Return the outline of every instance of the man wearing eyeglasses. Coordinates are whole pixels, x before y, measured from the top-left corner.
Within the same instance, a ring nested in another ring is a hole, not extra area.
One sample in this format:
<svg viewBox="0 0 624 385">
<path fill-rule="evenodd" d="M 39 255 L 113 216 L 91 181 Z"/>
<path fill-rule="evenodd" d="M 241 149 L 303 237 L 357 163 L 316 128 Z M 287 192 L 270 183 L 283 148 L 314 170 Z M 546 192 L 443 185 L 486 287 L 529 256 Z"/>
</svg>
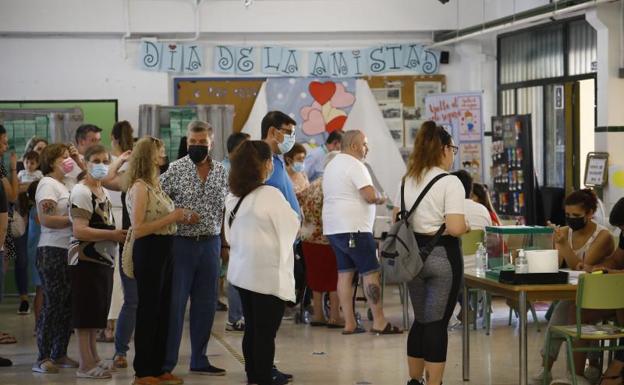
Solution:
<svg viewBox="0 0 624 385">
<path fill-rule="evenodd" d="M 266 114 L 261 123 L 261 138 L 270 146 L 273 153 L 273 160 L 274 170 L 272 174 L 265 183 L 280 190 L 295 212 L 301 217 L 301 210 L 291 182 L 285 167 L 285 164 L 282 155 L 291 150 L 295 143 L 295 129 L 296 123 L 292 118 L 280 111 L 271 111 Z"/>
</svg>

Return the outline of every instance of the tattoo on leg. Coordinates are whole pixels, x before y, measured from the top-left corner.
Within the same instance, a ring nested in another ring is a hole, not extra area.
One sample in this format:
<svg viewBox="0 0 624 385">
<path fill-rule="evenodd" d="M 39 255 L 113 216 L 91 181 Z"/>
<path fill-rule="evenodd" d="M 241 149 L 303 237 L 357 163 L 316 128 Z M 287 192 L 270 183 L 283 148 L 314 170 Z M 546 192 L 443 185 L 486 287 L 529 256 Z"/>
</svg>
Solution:
<svg viewBox="0 0 624 385">
<path fill-rule="evenodd" d="M 374 304 L 375 304 L 379 303 L 381 296 L 381 291 L 379 285 L 375 284 L 370 284 L 366 286 L 366 294 L 369 300 Z"/>
</svg>

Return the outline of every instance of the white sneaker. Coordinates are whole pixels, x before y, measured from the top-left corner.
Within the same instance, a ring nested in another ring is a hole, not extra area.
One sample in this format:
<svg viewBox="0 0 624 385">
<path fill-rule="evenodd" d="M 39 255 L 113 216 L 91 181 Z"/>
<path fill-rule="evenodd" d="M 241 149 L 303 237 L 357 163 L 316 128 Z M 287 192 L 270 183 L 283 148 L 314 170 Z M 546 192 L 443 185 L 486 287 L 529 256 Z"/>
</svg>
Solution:
<svg viewBox="0 0 624 385">
<path fill-rule="evenodd" d="M 543 382 L 545 371 L 543 367 L 541 367 L 539 371 L 532 377 L 532 381 L 536 384 L 540 384 L 541 385 Z M 552 373 L 550 373 L 548 374 L 547 383 L 550 383 L 552 380 Z"/>
</svg>

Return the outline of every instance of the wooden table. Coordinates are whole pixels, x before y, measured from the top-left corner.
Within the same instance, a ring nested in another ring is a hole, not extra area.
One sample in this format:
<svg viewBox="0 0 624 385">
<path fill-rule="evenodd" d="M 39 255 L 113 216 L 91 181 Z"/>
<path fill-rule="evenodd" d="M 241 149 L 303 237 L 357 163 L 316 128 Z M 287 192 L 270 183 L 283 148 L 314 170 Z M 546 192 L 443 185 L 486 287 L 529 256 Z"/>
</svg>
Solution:
<svg viewBox="0 0 624 385">
<path fill-rule="evenodd" d="M 474 269 L 469 269 L 464 272 L 463 304 L 468 304 L 468 289 L 472 288 L 484 290 L 488 293 L 519 301 L 519 326 L 520 330 L 519 337 L 519 385 L 527 385 L 528 379 L 527 356 L 527 301 L 532 301 L 574 300 L 576 296 L 576 284 L 526 285 L 518 285 L 504 284 L 492 279 L 484 277 L 478 277 Z M 463 325 L 462 351 L 463 381 L 469 381 L 469 332 L 468 311 L 464 311 L 462 321 Z"/>
</svg>

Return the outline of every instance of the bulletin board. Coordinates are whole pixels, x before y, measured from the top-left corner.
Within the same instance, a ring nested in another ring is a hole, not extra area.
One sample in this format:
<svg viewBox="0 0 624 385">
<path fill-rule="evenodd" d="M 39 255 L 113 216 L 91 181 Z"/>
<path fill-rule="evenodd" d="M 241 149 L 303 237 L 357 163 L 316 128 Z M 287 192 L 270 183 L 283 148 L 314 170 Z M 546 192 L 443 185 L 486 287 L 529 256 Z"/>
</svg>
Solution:
<svg viewBox="0 0 624 385">
<path fill-rule="evenodd" d="M 174 81 L 174 103 L 181 106 L 201 104 L 208 105 L 234 105 L 233 132 L 240 132 L 247 120 L 254 104 L 262 83 L 267 79 L 263 78 L 232 78 L 228 79 L 220 78 L 176 78 Z"/>
<path fill-rule="evenodd" d="M 84 123 L 94 124 L 102 129 L 102 144 L 106 146 L 110 146 L 110 134 L 113 126 L 118 120 L 118 102 L 115 98 L 110 100 L 73 100 L 51 101 L 0 101 L 0 108 L 14 109 L 50 109 L 73 108 L 77 107 L 82 109 L 84 116 Z"/>
<path fill-rule="evenodd" d="M 415 107 L 414 88 L 414 82 L 438 82 L 442 83 L 442 92 L 445 92 L 446 88 L 446 75 L 418 75 L 416 76 L 374 76 L 366 78 L 369 84 L 370 88 L 385 88 L 392 82 L 402 82 L 401 93 L 401 101 L 405 107 Z"/>
</svg>

